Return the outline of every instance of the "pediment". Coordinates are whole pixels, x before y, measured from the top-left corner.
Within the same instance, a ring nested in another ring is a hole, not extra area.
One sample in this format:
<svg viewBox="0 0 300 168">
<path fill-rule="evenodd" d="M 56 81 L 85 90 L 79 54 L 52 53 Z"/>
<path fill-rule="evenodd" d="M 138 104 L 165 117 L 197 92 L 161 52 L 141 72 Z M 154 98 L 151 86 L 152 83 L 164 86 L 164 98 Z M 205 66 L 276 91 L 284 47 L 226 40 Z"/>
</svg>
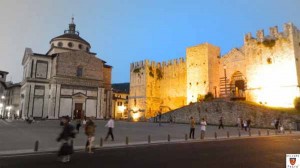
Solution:
<svg viewBox="0 0 300 168">
<path fill-rule="evenodd" d="M 87 99 L 88 97 L 84 94 L 80 92 L 73 94 L 72 97 L 74 99 Z"/>
</svg>

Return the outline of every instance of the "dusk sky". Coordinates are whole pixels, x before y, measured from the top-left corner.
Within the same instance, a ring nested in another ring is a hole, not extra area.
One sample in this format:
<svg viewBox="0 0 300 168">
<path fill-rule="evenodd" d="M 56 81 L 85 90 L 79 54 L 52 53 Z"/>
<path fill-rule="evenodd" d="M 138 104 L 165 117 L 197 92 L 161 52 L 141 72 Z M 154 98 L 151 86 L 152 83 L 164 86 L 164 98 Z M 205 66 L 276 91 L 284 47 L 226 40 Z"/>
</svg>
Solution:
<svg viewBox="0 0 300 168">
<path fill-rule="evenodd" d="M 96 53 L 99 58 L 105 60 L 108 64 L 113 66 L 112 83 L 129 82 L 130 75 L 129 71 L 130 63 L 143 60 L 165 61 L 185 56 L 185 51 L 187 47 L 207 42 L 220 47 L 222 55 L 235 47 L 242 47 L 244 35 L 250 31 L 254 37 L 258 29 L 265 29 L 265 34 L 269 34 L 269 27 L 278 25 L 280 31 L 282 31 L 284 23 L 292 22 L 300 29 L 300 0 L 184 0 L 46 0 L 0 0 L 0 70 L 9 71 L 8 81 L 20 82 L 23 74 L 21 62 L 26 47 L 32 48 L 33 52 L 45 54 L 49 49 L 49 42 L 52 38 L 61 35 L 67 29 L 73 14 L 74 20 L 81 37 L 88 41 L 92 46 L 91 51 Z"/>
</svg>

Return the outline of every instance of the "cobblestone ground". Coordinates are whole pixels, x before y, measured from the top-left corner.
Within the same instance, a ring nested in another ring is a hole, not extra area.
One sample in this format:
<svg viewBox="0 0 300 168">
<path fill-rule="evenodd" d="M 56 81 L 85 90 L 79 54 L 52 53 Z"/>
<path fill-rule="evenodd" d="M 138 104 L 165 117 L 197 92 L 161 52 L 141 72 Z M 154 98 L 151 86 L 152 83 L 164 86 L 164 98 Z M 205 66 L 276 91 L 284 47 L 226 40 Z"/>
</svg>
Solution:
<svg viewBox="0 0 300 168">
<path fill-rule="evenodd" d="M 58 120 L 37 121 L 36 123 L 28 124 L 24 121 L 18 120 L 8 122 L 0 119 L 0 152 L 32 149 L 34 148 L 34 142 L 38 140 L 39 142 L 39 150 L 57 149 L 60 145 L 56 140 L 62 129 Z M 104 146 L 108 144 L 110 145 L 117 144 L 125 144 L 125 137 L 129 137 L 129 143 L 138 142 L 147 142 L 148 135 L 151 135 L 151 141 L 167 141 L 168 134 L 171 136 L 171 141 L 185 138 L 185 134 L 189 133 L 189 124 L 177 124 L 163 123 L 160 127 L 158 123 L 136 122 L 116 121 L 114 130 L 115 140 L 113 142 L 109 140 L 104 142 Z M 219 130 L 217 126 L 208 126 L 205 138 L 214 138 L 216 132 L 219 137 L 226 137 L 228 132 L 231 137 L 238 136 L 238 132 L 239 130 L 242 136 L 249 136 L 249 133 L 234 127 L 225 127 L 225 129 Z M 108 129 L 104 127 L 107 121 L 99 120 L 95 120 L 96 128 L 95 144 L 99 147 L 100 141 L 100 137 L 105 138 Z M 84 129 L 81 127 L 80 131 L 77 135 L 74 141 L 75 147 L 83 147 L 86 141 L 86 137 L 84 133 Z M 258 130 L 260 130 L 262 135 L 267 135 L 267 130 L 261 129 L 253 129 L 251 131 L 252 136 L 258 136 Z M 197 124 L 195 132 L 195 139 L 200 139 L 200 126 Z M 274 130 L 270 130 L 270 134 L 274 134 Z"/>
</svg>

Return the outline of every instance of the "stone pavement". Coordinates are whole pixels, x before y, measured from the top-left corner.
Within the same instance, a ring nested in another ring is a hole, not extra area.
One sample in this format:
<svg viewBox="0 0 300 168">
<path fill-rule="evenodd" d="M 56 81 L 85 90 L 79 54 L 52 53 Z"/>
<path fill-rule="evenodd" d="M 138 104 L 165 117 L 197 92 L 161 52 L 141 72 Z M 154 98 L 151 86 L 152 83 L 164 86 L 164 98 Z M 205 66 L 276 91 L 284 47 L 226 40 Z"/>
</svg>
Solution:
<svg viewBox="0 0 300 168">
<path fill-rule="evenodd" d="M 36 123 L 30 124 L 20 120 L 16 120 L 11 122 L 0 120 L 0 155 L 18 153 L 28 153 L 33 152 L 35 141 L 39 141 L 39 151 L 54 151 L 58 149 L 61 144 L 55 141 L 62 129 L 58 120 L 37 121 Z M 168 135 L 170 135 L 171 141 L 185 141 L 185 134 L 189 133 L 189 124 L 173 124 L 165 123 L 160 126 L 156 123 L 136 122 L 116 121 L 114 131 L 115 141 L 103 141 L 103 146 L 112 147 L 125 145 L 125 140 L 127 135 L 130 144 L 146 144 L 148 140 L 148 135 L 151 135 L 151 143 L 156 143 L 167 142 Z M 227 138 L 227 131 L 231 137 L 238 137 L 238 131 L 240 131 L 242 137 L 248 137 L 249 133 L 234 127 L 227 127 L 223 130 L 219 130 L 216 126 L 208 126 L 205 139 L 214 139 L 216 131 L 218 138 Z M 96 130 L 95 143 L 96 147 L 100 145 L 100 137 L 104 138 L 107 132 L 107 128 L 104 127 L 107 121 L 99 120 L 95 120 Z M 75 149 L 81 149 L 85 146 L 86 138 L 82 126 L 80 132 L 76 137 L 74 141 Z M 262 136 L 267 135 L 267 130 L 263 129 L 253 129 L 251 131 L 251 136 L 258 136 L 258 131 L 260 130 Z M 195 138 L 200 139 L 200 126 L 197 124 L 195 132 Z M 275 130 L 270 130 L 270 135 L 275 135 Z"/>
</svg>

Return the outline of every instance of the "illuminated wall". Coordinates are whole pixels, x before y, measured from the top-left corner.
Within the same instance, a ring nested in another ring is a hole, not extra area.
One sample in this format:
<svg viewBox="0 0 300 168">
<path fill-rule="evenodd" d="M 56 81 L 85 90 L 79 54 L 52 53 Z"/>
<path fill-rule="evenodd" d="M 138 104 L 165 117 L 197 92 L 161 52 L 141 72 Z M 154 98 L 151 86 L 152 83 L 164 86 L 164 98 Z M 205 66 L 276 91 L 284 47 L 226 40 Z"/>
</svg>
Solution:
<svg viewBox="0 0 300 168">
<path fill-rule="evenodd" d="M 132 63 L 130 70 L 130 87 L 129 108 L 144 112 L 142 116 L 147 118 L 156 116 L 158 111 L 166 112 L 183 106 L 196 101 L 199 96 L 203 96 L 209 92 L 213 93 L 215 97 L 242 97 L 249 101 L 260 103 L 267 106 L 288 107 L 293 107 L 293 102 L 295 97 L 299 96 L 300 74 L 300 31 L 290 23 L 284 25 L 284 31 L 279 33 L 277 27 L 271 27 L 269 35 L 265 36 L 263 30 L 257 31 L 256 38 L 253 38 L 250 33 L 246 34 L 244 38 L 244 46 L 234 49 L 220 58 L 220 48 L 207 43 L 200 44 L 186 49 L 186 60 L 182 58 L 160 63 L 146 61 Z M 244 81 L 244 90 L 238 88 L 236 82 L 240 80 Z M 225 79 L 225 73 L 227 81 L 225 86 L 230 87 L 226 90 L 221 81 Z M 227 93 L 224 95 L 225 89 Z"/>
<path fill-rule="evenodd" d="M 206 43 L 195 46 L 187 48 L 186 52 L 187 76 L 187 82 L 186 86 L 187 90 L 187 103 L 193 102 L 197 102 L 197 98 L 200 96 L 204 96 L 208 91 L 214 93 L 214 86 L 219 86 L 219 74 L 218 76 L 219 65 L 218 61 L 220 54 L 220 50 L 219 48 L 207 43 Z"/>
<path fill-rule="evenodd" d="M 248 79 L 246 96 L 247 100 L 263 104 L 268 106 L 285 107 L 294 107 L 293 102 L 295 97 L 299 96 L 299 82 L 297 73 L 299 70 L 296 65 L 297 64 L 296 59 L 294 43 L 299 44 L 299 40 L 295 41 L 294 37 L 299 35 L 299 31 L 291 24 L 284 24 L 284 32 L 279 33 L 277 27 L 270 28 L 270 36 L 265 36 L 263 30 L 258 31 L 256 38 L 251 37 L 251 33 L 245 36 L 245 52 L 247 65 L 246 70 L 246 75 Z"/>
</svg>

